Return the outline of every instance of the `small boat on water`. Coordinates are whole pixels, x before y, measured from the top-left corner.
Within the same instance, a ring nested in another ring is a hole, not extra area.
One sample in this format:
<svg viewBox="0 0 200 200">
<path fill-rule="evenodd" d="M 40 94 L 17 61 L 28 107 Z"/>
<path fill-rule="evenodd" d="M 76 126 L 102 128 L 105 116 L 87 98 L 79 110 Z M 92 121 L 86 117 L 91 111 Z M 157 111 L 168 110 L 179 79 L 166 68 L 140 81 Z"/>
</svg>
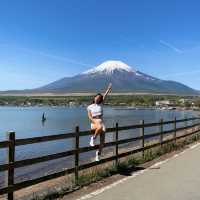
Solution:
<svg viewBox="0 0 200 200">
<path fill-rule="evenodd" d="M 42 118 L 42 122 L 45 122 L 46 120 L 45 113 L 43 113 Z"/>
</svg>

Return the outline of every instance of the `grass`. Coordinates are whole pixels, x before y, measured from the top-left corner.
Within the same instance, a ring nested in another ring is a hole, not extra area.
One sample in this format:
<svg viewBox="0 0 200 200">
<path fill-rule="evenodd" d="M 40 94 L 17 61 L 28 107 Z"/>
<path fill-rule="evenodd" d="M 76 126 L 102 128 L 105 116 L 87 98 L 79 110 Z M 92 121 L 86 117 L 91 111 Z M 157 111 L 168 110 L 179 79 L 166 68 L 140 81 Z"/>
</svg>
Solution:
<svg viewBox="0 0 200 200">
<path fill-rule="evenodd" d="M 144 152 L 144 156 L 141 156 L 141 153 L 136 155 L 132 155 L 127 158 L 121 160 L 117 165 L 112 163 L 113 164 L 107 164 L 104 166 L 98 166 L 81 172 L 77 183 L 75 184 L 73 177 L 70 178 L 72 179 L 66 179 L 66 183 L 62 187 L 54 188 L 43 193 L 39 195 L 37 194 L 33 194 L 31 200 L 52 200 L 58 198 L 60 198 L 65 195 L 71 192 L 81 188 L 95 182 L 97 182 L 107 177 L 109 177 L 113 175 L 118 174 L 130 172 L 130 175 L 133 171 L 138 170 L 140 165 L 153 160 L 161 157 L 161 156 L 171 152 L 183 149 L 183 148 L 192 143 L 200 140 L 200 135 L 198 134 L 194 134 L 196 135 L 186 137 L 186 138 L 181 139 L 175 143 L 176 142 L 169 143 L 162 146 L 147 150 Z M 148 142 L 149 145 L 153 142 Z"/>
</svg>

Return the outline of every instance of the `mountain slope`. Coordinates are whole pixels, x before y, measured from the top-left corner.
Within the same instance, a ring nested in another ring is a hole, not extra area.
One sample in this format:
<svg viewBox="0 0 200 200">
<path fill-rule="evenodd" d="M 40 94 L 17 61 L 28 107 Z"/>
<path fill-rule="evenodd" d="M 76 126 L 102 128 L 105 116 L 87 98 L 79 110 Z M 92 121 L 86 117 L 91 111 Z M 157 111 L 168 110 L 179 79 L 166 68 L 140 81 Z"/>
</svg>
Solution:
<svg viewBox="0 0 200 200">
<path fill-rule="evenodd" d="M 189 95 L 198 93 L 197 91 L 183 84 L 173 81 L 165 81 L 148 75 L 136 70 L 124 63 L 120 61 L 106 61 L 100 65 L 87 71 L 73 77 L 64 78 L 54 82 L 42 87 L 36 89 L 31 91 L 38 92 L 70 92 L 95 92 L 102 91 L 110 81 L 113 85 L 113 92 L 139 92 L 158 93 L 181 94 Z"/>
</svg>

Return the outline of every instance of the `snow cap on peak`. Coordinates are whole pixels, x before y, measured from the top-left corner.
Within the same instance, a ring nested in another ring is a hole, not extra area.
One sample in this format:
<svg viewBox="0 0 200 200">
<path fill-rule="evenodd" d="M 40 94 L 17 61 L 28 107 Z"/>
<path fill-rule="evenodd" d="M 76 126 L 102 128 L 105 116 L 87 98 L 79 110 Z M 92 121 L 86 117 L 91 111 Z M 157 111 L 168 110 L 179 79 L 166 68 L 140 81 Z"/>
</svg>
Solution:
<svg viewBox="0 0 200 200">
<path fill-rule="evenodd" d="M 106 61 L 101 64 L 98 66 L 89 70 L 86 71 L 82 74 L 91 74 L 100 72 L 104 72 L 110 74 L 112 74 L 114 71 L 115 70 L 131 72 L 136 72 L 136 70 L 135 70 L 126 64 L 121 61 L 111 60 L 110 61 Z"/>
</svg>

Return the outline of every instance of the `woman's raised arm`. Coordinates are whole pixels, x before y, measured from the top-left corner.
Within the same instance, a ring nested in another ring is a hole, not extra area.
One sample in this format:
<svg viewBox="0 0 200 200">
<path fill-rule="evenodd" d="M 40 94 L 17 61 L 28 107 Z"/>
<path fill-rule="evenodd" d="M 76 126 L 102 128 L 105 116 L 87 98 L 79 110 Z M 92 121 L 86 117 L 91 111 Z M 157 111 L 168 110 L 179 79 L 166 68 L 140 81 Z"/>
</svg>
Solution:
<svg viewBox="0 0 200 200">
<path fill-rule="evenodd" d="M 106 91 L 103 96 L 103 100 L 105 100 L 105 99 L 110 91 L 111 91 L 112 87 L 112 86 L 111 82 L 108 86 L 107 90 Z"/>
</svg>

